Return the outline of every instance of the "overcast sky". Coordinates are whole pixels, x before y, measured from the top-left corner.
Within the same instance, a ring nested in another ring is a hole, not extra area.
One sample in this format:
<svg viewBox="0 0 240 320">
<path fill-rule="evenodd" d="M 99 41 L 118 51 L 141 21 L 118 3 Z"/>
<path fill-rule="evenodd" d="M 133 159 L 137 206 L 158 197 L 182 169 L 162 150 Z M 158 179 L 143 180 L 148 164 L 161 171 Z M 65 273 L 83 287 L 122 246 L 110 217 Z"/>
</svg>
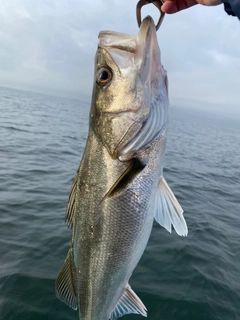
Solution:
<svg viewBox="0 0 240 320">
<path fill-rule="evenodd" d="M 83 100 L 89 100 L 91 95 L 93 79 L 94 56 L 96 51 L 99 31 L 105 29 L 134 34 L 138 32 L 135 16 L 136 0 L 96 0 L 92 1 L 70 0 L 1 0 L 0 5 L 0 85 L 27 90 L 79 98 Z M 166 15 L 162 25 L 158 32 L 158 37 L 162 55 L 162 62 L 169 75 L 170 101 L 176 106 L 187 106 L 227 110 L 240 110 L 240 21 L 236 18 L 229 16 L 225 13 L 222 5 L 209 8 L 198 5 L 192 8 L 173 15 Z M 143 16 L 149 14 L 156 16 L 157 10 L 152 4 L 144 7 Z"/>
</svg>

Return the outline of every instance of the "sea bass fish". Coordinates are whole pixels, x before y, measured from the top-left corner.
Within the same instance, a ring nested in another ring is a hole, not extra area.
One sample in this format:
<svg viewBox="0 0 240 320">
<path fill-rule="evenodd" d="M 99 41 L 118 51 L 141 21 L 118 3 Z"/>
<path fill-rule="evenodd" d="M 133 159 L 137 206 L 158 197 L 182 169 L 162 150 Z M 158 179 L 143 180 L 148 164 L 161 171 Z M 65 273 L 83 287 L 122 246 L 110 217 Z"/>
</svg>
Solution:
<svg viewBox="0 0 240 320">
<path fill-rule="evenodd" d="M 131 312 L 147 316 L 146 308 L 142 302 L 129 285 L 129 279 L 144 251 L 151 232 L 154 219 L 169 231 L 173 227 L 179 235 L 187 236 L 187 228 L 182 209 L 163 177 L 163 158 L 165 151 L 168 120 L 168 87 L 167 74 L 161 63 L 154 22 L 151 17 L 146 17 L 142 22 L 139 33 L 135 36 L 109 31 L 102 31 L 99 35 L 99 42 L 95 60 L 95 72 L 88 138 L 84 154 L 71 188 L 66 215 L 66 222 L 72 229 L 71 245 L 63 267 L 56 281 L 56 293 L 58 298 L 74 309 L 79 309 L 79 320 L 113 320 Z"/>
</svg>

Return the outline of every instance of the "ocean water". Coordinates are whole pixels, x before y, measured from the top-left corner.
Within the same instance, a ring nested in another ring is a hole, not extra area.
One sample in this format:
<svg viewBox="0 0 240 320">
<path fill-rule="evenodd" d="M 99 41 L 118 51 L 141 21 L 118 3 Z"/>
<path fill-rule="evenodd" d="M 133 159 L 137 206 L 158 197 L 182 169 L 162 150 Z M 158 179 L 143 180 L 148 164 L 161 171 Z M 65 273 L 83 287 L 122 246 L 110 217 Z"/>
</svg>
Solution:
<svg viewBox="0 0 240 320">
<path fill-rule="evenodd" d="M 234 118 L 192 110 L 192 111 L 171 107 L 169 136 L 165 161 L 164 175 L 185 211 L 185 216 L 189 229 L 189 237 L 183 238 L 169 233 L 155 223 L 150 240 L 143 256 L 133 274 L 129 283 L 148 308 L 148 320 L 240 320 L 240 118 Z M 7 320 L 64 320 L 77 319 L 77 313 L 57 299 L 54 292 L 54 283 L 68 251 L 71 232 L 64 223 L 64 216 L 70 187 L 81 158 L 87 139 L 89 104 L 75 100 L 53 97 L 5 88 L 0 89 L 0 320 Z M 122 319 L 144 319 L 137 315 L 127 315 Z"/>
</svg>

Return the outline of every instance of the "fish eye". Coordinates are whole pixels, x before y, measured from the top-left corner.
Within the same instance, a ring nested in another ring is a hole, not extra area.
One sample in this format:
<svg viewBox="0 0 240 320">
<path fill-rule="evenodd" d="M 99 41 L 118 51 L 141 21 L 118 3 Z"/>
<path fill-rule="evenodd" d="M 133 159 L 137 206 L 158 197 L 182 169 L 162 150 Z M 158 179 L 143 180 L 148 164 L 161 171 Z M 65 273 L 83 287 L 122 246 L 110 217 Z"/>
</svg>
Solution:
<svg viewBox="0 0 240 320">
<path fill-rule="evenodd" d="M 104 86 L 110 82 L 112 78 L 112 74 L 111 70 L 110 70 L 107 68 L 102 68 L 97 72 L 96 81 L 99 86 Z"/>
</svg>

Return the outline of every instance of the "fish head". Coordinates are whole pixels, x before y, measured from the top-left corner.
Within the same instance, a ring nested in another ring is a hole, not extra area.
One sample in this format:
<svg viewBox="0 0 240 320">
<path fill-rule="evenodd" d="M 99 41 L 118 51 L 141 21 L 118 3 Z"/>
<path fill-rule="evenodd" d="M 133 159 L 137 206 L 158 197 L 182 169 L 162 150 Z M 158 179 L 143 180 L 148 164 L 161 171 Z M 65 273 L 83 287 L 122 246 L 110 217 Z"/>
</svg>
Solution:
<svg viewBox="0 0 240 320">
<path fill-rule="evenodd" d="M 125 159 L 129 159 L 142 149 L 150 144 L 160 134 L 167 122 L 168 100 L 168 91 L 167 74 L 161 63 L 160 54 L 160 50 L 158 45 L 155 26 L 152 18 L 148 16 L 143 21 L 137 36 L 133 36 L 121 33 L 109 31 L 102 31 L 99 35 L 99 42 L 95 60 L 95 75 L 90 116 L 90 125 L 110 154 L 114 158 Z"/>
</svg>

